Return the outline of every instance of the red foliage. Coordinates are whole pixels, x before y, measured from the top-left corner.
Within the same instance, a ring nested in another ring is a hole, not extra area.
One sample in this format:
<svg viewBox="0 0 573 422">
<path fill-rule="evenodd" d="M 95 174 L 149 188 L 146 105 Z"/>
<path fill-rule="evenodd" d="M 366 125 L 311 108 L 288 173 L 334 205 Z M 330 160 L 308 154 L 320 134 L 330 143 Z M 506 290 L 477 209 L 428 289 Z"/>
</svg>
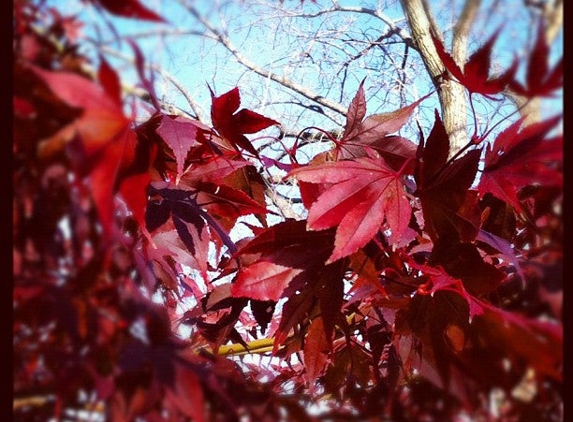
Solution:
<svg viewBox="0 0 573 422">
<path fill-rule="evenodd" d="M 490 66 L 492 49 L 501 30 L 497 30 L 478 50 L 474 52 L 462 70 L 451 56 L 447 53 L 443 44 L 433 33 L 432 38 L 437 52 L 448 72 L 454 77 L 471 93 L 477 93 L 487 96 L 493 95 L 501 93 L 514 78 L 516 72 L 518 67 L 518 61 L 514 60 L 512 66 L 501 75 L 494 78 L 489 77 Z"/>
<path fill-rule="evenodd" d="M 212 128 L 192 119 L 163 114 L 159 109 L 139 126 L 124 114 L 118 74 L 103 58 L 95 78 L 82 71 L 84 60 L 71 46 L 68 31 L 58 31 L 63 50 L 35 26 L 40 8 L 20 1 L 15 8 L 14 71 L 14 380 L 15 414 L 22 419 L 48 420 L 70 409 L 86 409 L 95 403 L 83 403 L 79 391 L 93 394 L 107 420 L 281 420 L 317 420 L 305 408 L 324 400 L 333 419 L 452 420 L 461 411 L 491 419 L 487 398 L 496 388 L 505 392 L 504 412 L 540 420 L 556 420 L 562 400 L 563 333 L 559 295 L 562 291 L 562 135 L 552 135 L 559 117 L 525 127 L 520 119 L 487 143 L 485 154 L 472 143 L 449 160 L 450 143 L 438 112 L 428 137 L 417 144 L 396 134 L 424 98 L 390 114 L 368 116 L 362 83 L 350 105 L 344 134 L 331 150 L 288 173 L 300 183 L 309 218 L 269 224 L 265 181 L 256 168 L 275 166 L 279 161 L 260 155 L 247 136 L 279 123 L 240 106 L 238 87 L 212 100 Z M 558 87 L 560 65 L 547 72 L 547 46 L 538 38 L 528 69 L 526 88 L 513 81 L 513 69 L 499 78 L 489 79 L 489 59 L 496 34 L 472 56 L 462 72 L 436 40 L 436 45 L 449 71 L 472 93 L 497 94 L 509 84 L 524 95 L 545 95 Z M 100 2 L 111 13 L 143 19 L 162 20 L 136 1 Z M 245 223 L 253 235 L 233 242 L 230 232 L 249 214 L 261 224 Z M 243 353 L 268 354 L 268 366 L 235 358 Z M 55 28 L 78 23 L 55 13 Z M 46 397 L 45 404 L 24 404 L 29 397 Z M 182 324 L 191 328 L 184 340 L 176 329 Z M 528 400 L 523 389 L 535 389 L 535 400 Z M 143 79 L 141 52 L 135 47 Z"/>
<path fill-rule="evenodd" d="M 145 7 L 137 0 L 87 0 L 97 5 L 101 6 L 108 12 L 121 17 L 160 22 L 164 22 L 163 18 L 154 12 Z"/>
</svg>

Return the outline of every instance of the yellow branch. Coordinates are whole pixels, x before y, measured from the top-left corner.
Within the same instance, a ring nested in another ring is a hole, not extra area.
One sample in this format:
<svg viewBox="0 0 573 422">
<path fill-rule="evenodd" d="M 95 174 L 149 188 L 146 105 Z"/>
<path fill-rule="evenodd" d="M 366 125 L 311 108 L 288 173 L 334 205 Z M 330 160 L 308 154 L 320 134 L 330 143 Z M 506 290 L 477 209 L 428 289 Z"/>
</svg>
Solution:
<svg viewBox="0 0 573 422">
<path fill-rule="evenodd" d="M 240 344 L 235 343 L 233 344 L 220 346 L 216 354 L 220 356 L 235 355 L 255 354 L 259 354 L 269 352 L 273 350 L 274 344 L 274 338 L 265 338 L 251 341 L 252 342 L 247 343 L 247 348 Z M 202 349 L 209 353 L 214 354 L 213 350 L 210 348 L 206 348 Z"/>
</svg>

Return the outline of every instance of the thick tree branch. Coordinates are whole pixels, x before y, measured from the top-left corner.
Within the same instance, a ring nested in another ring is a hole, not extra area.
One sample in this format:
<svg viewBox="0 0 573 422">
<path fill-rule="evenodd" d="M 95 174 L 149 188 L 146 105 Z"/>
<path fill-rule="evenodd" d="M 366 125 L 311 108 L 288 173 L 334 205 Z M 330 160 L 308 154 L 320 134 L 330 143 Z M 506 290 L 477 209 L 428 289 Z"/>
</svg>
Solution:
<svg viewBox="0 0 573 422">
<path fill-rule="evenodd" d="M 458 66 L 463 69 L 463 65 L 467 59 L 467 52 L 468 38 L 470 30 L 475 21 L 479 8 L 481 4 L 481 0 L 467 0 L 464 5 L 462 12 L 453 30 L 452 51 L 452 55 Z"/>
<path fill-rule="evenodd" d="M 408 19 L 409 25 L 418 50 L 423 60 L 425 66 L 438 92 L 444 125 L 450 138 L 450 157 L 454 156 L 469 141 L 466 130 L 467 124 L 467 119 L 465 111 L 466 100 L 463 88 L 459 83 L 449 80 L 443 80 L 441 77 L 446 70 L 437 53 L 431 37 L 432 32 L 439 36 L 438 28 L 433 25 L 422 0 L 401 0 L 402 7 Z"/>
</svg>

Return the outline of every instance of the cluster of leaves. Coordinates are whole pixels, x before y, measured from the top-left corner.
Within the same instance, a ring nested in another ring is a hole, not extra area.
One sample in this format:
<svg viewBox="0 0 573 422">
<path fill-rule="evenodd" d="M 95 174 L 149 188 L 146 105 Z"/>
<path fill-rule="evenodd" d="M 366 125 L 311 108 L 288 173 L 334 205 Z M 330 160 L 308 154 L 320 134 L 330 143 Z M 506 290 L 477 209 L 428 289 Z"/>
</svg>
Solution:
<svg viewBox="0 0 573 422">
<path fill-rule="evenodd" d="M 333 148 L 302 164 L 296 161 L 296 148 L 288 149 L 289 165 L 264 157 L 247 136 L 279 123 L 240 106 L 239 89 L 212 96 L 212 128 L 194 120 L 162 112 L 135 45 L 139 75 L 155 106 L 146 122 L 136 125 L 122 96 L 121 80 L 103 57 L 94 76 L 85 71 L 89 63 L 78 51 L 76 32 L 81 23 L 44 6 L 18 1 L 14 9 L 14 291 L 15 411 L 20 419 L 48 419 L 69 410 L 101 406 L 108 420 L 128 421 L 140 416 L 150 420 L 316 420 L 304 408 L 323 401 L 330 419 L 448 420 L 461 411 L 489 416 L 488 398 L 495 389 L 506 394 L 501 412 L 508 418 L 527 413 L 541 420 L 560 420 L 563 359 L 560 295 L 562 288 L 562 136 L 554 133 L 559 117 L 525 127 L 520 119 L 492 139 L 477 135 L 463 151 L 449 159 L 449 139 L 437 111 L 433 127 L 415 142 L 396 134 L 424 98 L 391 114 L 366 116 L 366 101 L 362 84 L 350 106 L 342 138 L 332 140 Z M 475 94 L 497 95 L 509 85 L 527 97 L 546 95 L 560 87 L 561 64 L 549 72 L 546 47 L 540 35 L 529 63 L 526 86 L 516 81 L 514 68 L 495 80 L 488 77 L 492 40 L 474 54 L 462 73 L 436 38 L 437 48 L 450 74 Z M 274 164 L 289 170 L 286 178 L 297 181 L 308 218 L 268 223 L 273 212 L 264 195 L 272 179 L 262 177 Z M 142 19 L 161 20 L 134 0 L 116 2 L 93 2 L 109 12 Z M 235 358 L 242 354 L 269 354 L 267 366 Z M 241 224 L 253 235 L 234 242 L 230 232 Z M 191 329 L 187 339 L 176 333 L 182 324 Z M 29 399 L 43 396 L 41 405 Z M 181 313 L 182 303 L 192 304 Z"/>
</svg>

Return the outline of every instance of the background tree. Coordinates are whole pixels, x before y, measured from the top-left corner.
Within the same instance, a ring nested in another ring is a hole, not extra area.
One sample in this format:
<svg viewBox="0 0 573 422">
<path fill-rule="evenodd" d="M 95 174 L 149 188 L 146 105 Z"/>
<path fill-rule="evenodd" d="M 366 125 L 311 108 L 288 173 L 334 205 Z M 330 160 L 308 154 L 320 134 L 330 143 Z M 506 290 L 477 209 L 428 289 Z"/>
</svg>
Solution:
<svg viewBox="0 0 573 422">
<path fill-rule="evenodd" d="M 450 2 L 447 6 L 422 2 L 382 2 L 368 6 L 347 5 L 336 2 L 308 3 L 301 7 L 294 3 L 242 2 L 240 8 L 233 2 L 204 3 L 181 1 L 174 27 L 135 32 L 134 37 L 161 37 L 163 42 L 156 44 L 178 55 L 178 62 L 184 61 L 189 72 L 199 72 L 210 62 L 211 75 L 222 74 L 229 88 L 244 80 L 245 85 L 258 87 L 244 92 L 243 97 L 256 109 L 269 109 L 273 115 L 283 115 L 294 120 L 281 121 L 284 129 L 296 133 L 306 126 L 342 126 L 345 109 L 359 82 L 366 76 L 366 91 L 373 113 L 392 111 L 436 88 L 447 130 L 453 138 L 454 152 L 468 141 L 467 127 L 471 131 L 472 115 L 466 108 L 466 95 L 460 84 L 442 76 L 445 70 L 432 42 L 431 32 L 440 38 L 447 37 L 447 44 L 456 63 L 462 64 L 468 59 L 468 45 L 478 45 L 502 25 L 507 39 L 512 39 L 511 48 L 507 48 L 502 39 L 496 42 L 494 59 L 503 59 L 497 66 L 508 69 L 514 56 L 523 57 L 533 47 L 523 25 L 535 25 L 538 17 L 544 20 L 549 43 L 558 35 L 562 17 L 562 2 L 491 2 L 471 1 Z M 183 58 L 177 53 L 179 40 L 193 43 L 193 37 L 204 37 L 202 52 L 195 52 Z M 187 84 L 185 98 L 207 100 L 202 84 Z M 499 103 L 483 102 L 480 107 L 497 107 L 496 113 L 479 113 L 486 115 L 512 112 L 515 108 L 508 101 Z M 433 107 L 422 105 L 420 118 L 432 122 Z M 214 83 L 224 83 L 221 79 L 210 76 Z M 208 114 L 203 106 L 202 118 Z M 257 44 L 258 37 L 266 40 Z M 287 108 L 285 102 L 296 106 Z M 325 113 L 332 121 L 324 120 Z M 264 34 L 274 34 L 270 39 Z"/>
<path fill-rule="evenodd" d="M 405 18 L 387 16 L 393 10 L 383 1 L 373 7 L 308 2 L 296 5 L 249 2 L 210 5 L 183 1 L 169 10 L 152 9 L 136 1 L 114 2 L 93 0 L 75 17 L 46 2 L 17 1 L 14 8 L 14 349 L 15 418 L 35 420 L 66 415 L 81 419 L 87 414 L 109 420 L 424 420 L 464 418 L 562 420 L 562 222 L 562 138 L 559 118 L 525 112 L 561 90 L 562 65 L 551 58 L 548 44 L 559 26 L 561 2 L 524 3 L 508 12 L 505 2 L 455 4 L 450 49 L 444 41 L 450 32 L 425 2 L 402 1 Z M 525 55 L 513 49 L 497 67 L 491 64 L 511 24 L 497 28 L 493 11 L 533 18 Z M 186 53 L 213 69 L 208 85 L 184 65 L 184 53 L 173 40 L 184 35 L 206 40 Z M 149 38 L 165 39 L 166 53 L 150 54 Z M 156 54 L 173 54 L 174 69 L 166 69 Z M 133 27 L 120 25 L 117 17 L 137 23 Z M 252 42 L 260 33 L 265 36 L 262 46 Z"/>
</svg>

